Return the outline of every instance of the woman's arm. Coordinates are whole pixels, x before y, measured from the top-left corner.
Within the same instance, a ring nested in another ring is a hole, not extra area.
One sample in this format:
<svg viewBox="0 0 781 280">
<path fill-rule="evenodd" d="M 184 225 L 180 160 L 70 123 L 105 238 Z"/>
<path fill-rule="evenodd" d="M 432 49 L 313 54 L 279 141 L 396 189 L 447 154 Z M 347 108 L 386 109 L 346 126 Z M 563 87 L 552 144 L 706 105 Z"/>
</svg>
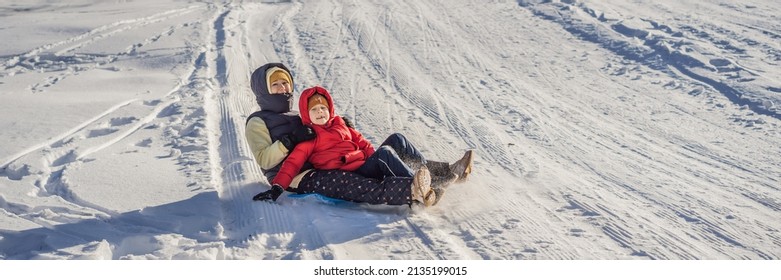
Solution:
<svg viewBox="0 0 781 280">
<path fill-rule="evenodd" d="M 254 117 L 247 122 L 245 136 L 257 164 L 263 169 L 270 169 L 279 164 L 285 159 L 289 151 L 280 141 L 272 142 L 269 131 L 264 121 L 260 118 Z"/>
</svg>

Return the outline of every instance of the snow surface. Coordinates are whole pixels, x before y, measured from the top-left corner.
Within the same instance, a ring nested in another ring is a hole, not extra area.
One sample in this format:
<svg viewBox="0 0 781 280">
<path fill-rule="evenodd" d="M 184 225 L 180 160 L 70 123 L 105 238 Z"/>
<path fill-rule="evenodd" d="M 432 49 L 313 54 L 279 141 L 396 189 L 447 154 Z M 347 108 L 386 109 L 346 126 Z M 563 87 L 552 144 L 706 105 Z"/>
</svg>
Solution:
<svg viewBox="0 0 781 280">
<path fill-rule="evenodd" d="M 781 258 L 781 12 L 780 1 L 662 1 L 415 1 L 294 1 L 290 2 L 142 0 L 128 1 L 22 1 L 0 0 L 0 129 L 0 259 L 293 259 L 316 260 L 606 260 L 685 259 L 729 260 Z M 467 183 L 452 186 L 438 206 L 430 208 L 370 205 L 283 196 L 277 203 L 253 202 L 250 197 L 269 188 L 244 141 L 244 119 L 258 108 L 247 81 L 252 70 L 263 64 L 279 61 L 292 68 L 297 92 L 320 83 L 334 94 L 338 114 L 349 117 L 374 144 L 394 132 L 403 132 L 431 159 L 454 161 L 468 149 L 476 150 L 475 170 Z"/>
</svg>

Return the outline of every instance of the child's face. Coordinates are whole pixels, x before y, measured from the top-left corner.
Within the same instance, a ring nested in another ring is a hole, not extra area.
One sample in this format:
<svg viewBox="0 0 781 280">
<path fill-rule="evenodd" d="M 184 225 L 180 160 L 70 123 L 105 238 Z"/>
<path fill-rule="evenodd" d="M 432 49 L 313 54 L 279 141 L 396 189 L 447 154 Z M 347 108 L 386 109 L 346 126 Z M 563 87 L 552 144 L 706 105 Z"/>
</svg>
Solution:
<svg viewBox="0 0 781 280">
<path fill-rule="evenodd" d="M 330 117 L 329 109 L 326 105 L 318 104 L 309 109 L 309 111 L 310 121 L 314 124 L 319 125 L 323 125 L 327 122 Z"/>
<path fill-rule="evenodd" d="M 273 82 L 272 82 L 270 86 L 271 90 L 270 94 L 279 94 L 288 93 L 292 92 L 291 85 L 287 82 L 288 81 L 283 79 L 279 79 Z"/>
</svg>

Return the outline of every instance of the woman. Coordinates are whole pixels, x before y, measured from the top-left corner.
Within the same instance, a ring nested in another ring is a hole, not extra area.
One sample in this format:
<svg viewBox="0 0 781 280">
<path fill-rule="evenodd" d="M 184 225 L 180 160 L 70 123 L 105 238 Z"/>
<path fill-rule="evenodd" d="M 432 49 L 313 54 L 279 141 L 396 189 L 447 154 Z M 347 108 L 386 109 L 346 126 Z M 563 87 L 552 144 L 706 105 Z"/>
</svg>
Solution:
<svg viewBox="0 0 781 280">
<path fill-rule="evenodd" d="M 252 153 L 269 182 L 273 181 L 279 171 L 283 161 L 298 143 L 313 139 L 316 135 L 311 128 L 304 126 L 297 112 L 292 111 L 293 99 L 292 93 L 294 86 L 292 77 L 287 67 L 280 63 L 270 63 L 260 67 L 253 72 L 251 78 L 251 87 L 261 110 L 250 115 L 246 123 L 246 137 Z M 312 170 L 310 164 L 305 164 L 291 182 L 288 191 L 302 194 L 315 193 L 333 198 L 356 202 L 363 202 L 371 204 L 412 205 L 413 201 L 411 187 L 414 178 L 404 177 L 391 177 L 380 180 L 364 177 L 351 172 L 336 170 Z M 463 158 L 453 164 L 443 162 L 427 161 L 421 157 L 408 159 L 408 164 L 416 169 L 426 165 L 431 174 L 431 187 L 437 195 L 436 204 L 448 185 L 456 181 L 463 182 L 471 172 L 471 168 L 473 155 L 472 151 L 467 151 Z M 270 190 L 254 195 L 253 200 L 275 200 L 285 191 L 280 186 L 273 186 Z"/>
</svg>

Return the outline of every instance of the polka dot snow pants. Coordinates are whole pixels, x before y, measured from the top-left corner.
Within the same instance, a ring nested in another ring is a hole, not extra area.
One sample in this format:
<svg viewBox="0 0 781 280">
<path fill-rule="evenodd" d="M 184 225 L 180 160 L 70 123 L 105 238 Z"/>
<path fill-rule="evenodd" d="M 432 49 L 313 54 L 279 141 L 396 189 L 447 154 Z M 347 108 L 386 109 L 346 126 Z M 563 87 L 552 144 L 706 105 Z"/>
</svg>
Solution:
<svg viewBox="0 0 781 280">
<path fill-rule="evenodd" d="M 354 173 L 336 170 L 312 170 L 303 177 L 297 188 L 293 189 L 288 189 L 300 194 L 304 194 L 315 193 L 329 197 L 348 201 L 373 204 L 400 205 L 411 205 L 411 190 L 412 178 L 406 177 L 387 177 L 382 181 L 375 179 L 364 177 Z"/>
</svg>

